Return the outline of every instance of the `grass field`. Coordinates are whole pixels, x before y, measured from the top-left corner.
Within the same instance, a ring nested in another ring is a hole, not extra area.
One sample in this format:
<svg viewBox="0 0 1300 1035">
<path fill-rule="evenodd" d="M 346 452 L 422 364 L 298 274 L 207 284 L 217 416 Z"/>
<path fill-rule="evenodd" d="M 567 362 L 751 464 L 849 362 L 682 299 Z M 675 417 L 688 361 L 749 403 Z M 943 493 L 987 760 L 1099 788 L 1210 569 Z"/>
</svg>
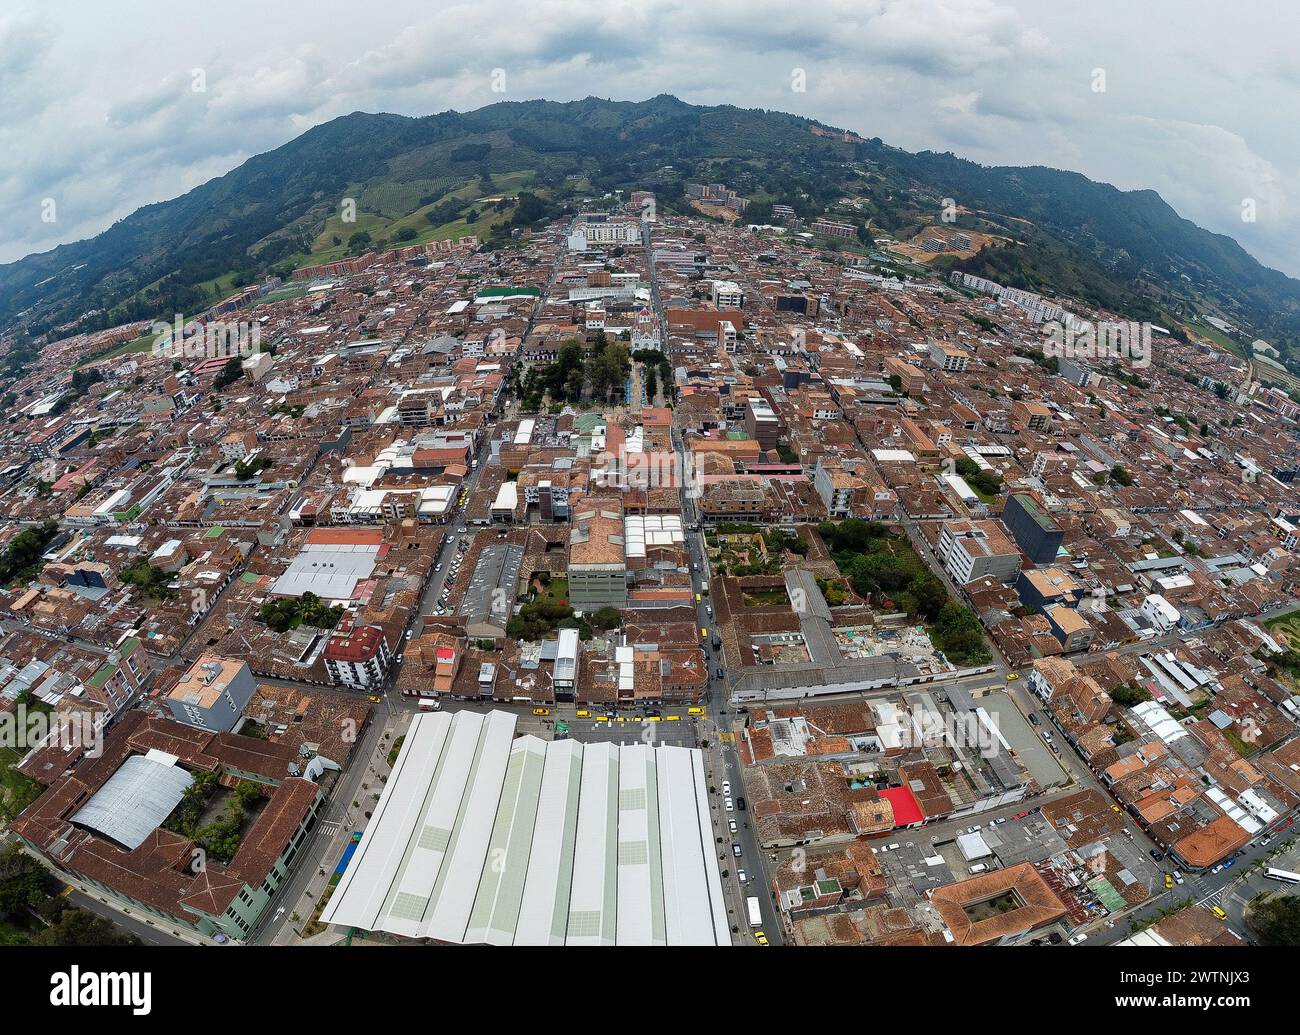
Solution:
<svg viewBox="0 0 1300 1035">
<path fill-rule="evenodd" d="M 1211 340 L 1233 354 L 1245 359 L 1242 347 L 1221 332 L 1209 325 L 1196 322 L 1188 323 L 1189 329 L 1202 336 Z"/>
<path fill-rule="evenodd" d="M 476 223 L 468 224 L 463 218 L 434 227 L 428 221 L 425 215 L 439 204 L 454 199 L 473 202 L 485 196 L 477 180 L 468 181 L 438 197 L 435 202 L 425 206 L 417 206 L 418 198 L 435 192 L 431 190 L 406 189 L 408 184 L 387 184 L 372 191 L 362 190 L 357 195 L 358 206 L 355 222 L 344 223 L 338 213 L 331 215 L 315 239 L 310 254 L 291 256 L 288 261 L 296 266 L 313 265 L 337 261 L 348 256 L 347 242 L 352 234 L 365 231 L 374 239 L 385 238 L 390 248 L 425 244 L 475 234 L 483 238 L 489 228 L 508 219 L 512 209 L 501 212 L 482 212 Z M 494 190 L 487 197 L 511 196 L 528 184 L 533 174 L 531 169 L 492 176 Z M 406 241 L 396 241 L 397 232 L 408 228 L 415 231 L 416 237 Z M 445 181 L 417 180 L 411 184 L 440 184 Z M 405 212 L 399 216 L 384 213 Z"/>
<path fill-rule="evenodd" d="M 42 790 L 41 785 L 29 779 L 12 768 L 23 757 L 17 750 L 7 747 L 0 747 L 0 822 L 7 823 L 13 820 L 39 796 Z"/>
<path fill-rule="evenodd" d="M 1265 622 L 1265 626 L 1280 640 L 1284 641 L 1291 650 L 1296 651 L 1300 650 L 1300 611 L 1273 618 Z"/>
<path fill-rule="evenodd" d="M 123 343 L 119 346 L 100 356 L 84 361 L 92 363 L 98 363 L 132 353 L 148 352 L 152 349 L 156 337 L 151 329 L 145 332 L 142 336 L 132 341 Z"/>
</svg>

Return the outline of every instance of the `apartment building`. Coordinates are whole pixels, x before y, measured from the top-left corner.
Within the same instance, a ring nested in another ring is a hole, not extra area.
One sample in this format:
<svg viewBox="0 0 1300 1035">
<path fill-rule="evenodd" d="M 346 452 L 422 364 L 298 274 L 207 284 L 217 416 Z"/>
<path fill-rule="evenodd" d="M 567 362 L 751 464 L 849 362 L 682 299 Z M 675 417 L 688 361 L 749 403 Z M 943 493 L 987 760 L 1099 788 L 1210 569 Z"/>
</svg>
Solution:
<svg viewBox="0 0 1300 1035">
<path fill-rule="evenodd" d="M 368 689 L 383 684 L 391 659 L 391 652 L 385 635 L 379 627 L 356 624 L 353 615 L 349 613 L 343 617 L 338 628 L 331 636 L 324 653 L 327 670 L 333 684 L 355 689 Z"/>
<path fill-rule="evenodd" d="M 965 350 L 952 346 L 933 343 L 929 345 L 929 354 L 933 363 L 945 372 L 960 373 L 965 371 L 969 363 L 970 355 Z"/>
<path fill-rule="evenodd" d="M 627 605 L 627 569 L 622 501 L 617 497 L 586 497 L 574 509 L 569 537 L 569 556 L 568 571 L 570 604 L 577 610 L 591 612 L 607 606 L 621 608 Z"/>
<path fill-rule="evenodd" d="M 950 577 L 960 585 L 988 576 L 1007 582 L 1013 581 L 1020 571 L 1020 553 L 998 521 L 990 519 L 978 521 L 951 521 L 942 526 L 939 545 L 939 554 Z"/>
<path fill-rule="evenodd" d="M 211 732 L 229 732 L 237 723 L 256 688 L 250 667 L 244 662 L 205 653 L 183 674 L 164 699 L 172 714 L 179 721 Z"/>
<path fill-rule="evenodd" d="M 1063 531 L 1032 495 L 1025 493 L 1013 493 L 1007 499 L 1002 515 L 1002 520 L 1017 544 L 1035 564 L 1049 564 L 1055 561 L 1063 540 Z"/>
</svg>

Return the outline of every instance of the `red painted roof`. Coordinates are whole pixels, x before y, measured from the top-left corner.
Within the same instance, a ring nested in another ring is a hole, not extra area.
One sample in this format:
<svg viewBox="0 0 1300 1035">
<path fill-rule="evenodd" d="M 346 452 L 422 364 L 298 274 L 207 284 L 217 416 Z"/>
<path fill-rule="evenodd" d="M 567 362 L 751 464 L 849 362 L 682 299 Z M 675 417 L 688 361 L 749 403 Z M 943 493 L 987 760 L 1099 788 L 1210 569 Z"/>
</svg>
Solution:
<svg viewBox="0 0 1300 1035">
<path fill-rule="evenodd" d="M 881 797 L 888 800 L 893 808 L 895 827 L 902 827 L 921 822 L 924 818 L 920 807 L 911 791 L 906 787 L 896 787 L 878 791 Z"/>
</svg>

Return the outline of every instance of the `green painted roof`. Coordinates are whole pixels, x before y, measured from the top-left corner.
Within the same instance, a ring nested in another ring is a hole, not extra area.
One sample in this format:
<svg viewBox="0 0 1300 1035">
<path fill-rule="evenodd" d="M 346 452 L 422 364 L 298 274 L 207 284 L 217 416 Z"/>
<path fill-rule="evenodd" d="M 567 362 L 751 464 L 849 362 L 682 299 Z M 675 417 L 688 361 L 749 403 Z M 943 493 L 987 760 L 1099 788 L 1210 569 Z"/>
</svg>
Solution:
<svg viewBox="0 0 1300 1035">
<path fill-rule="evenodd" d="M 1111 912 L 1118 912 L 1127 908 L 1127 904 L 1123 897 L 1105 877 L 1097 876 L 1087 882 L 1088 886 L 1107 909 Z"/>
<path fill-rule="evenodd" d="M 1012 496 L 1021 506 L 1038 524 L 1044 531 L 1053 531 L 1060 529 L 1051 517 L 1040 508 L 1034 498 L 1026 494 L 1017 493 Z"/>
<path fill-rule="evenodd" d="M 540 295 L 540 289 L 536 287 L 512 287 L 506 286 L 480 290 L 476 293 L 476 297 L 485 297 L 489 298 L 522 295 L 529 295 L 536 296 Z"/>
</svg>

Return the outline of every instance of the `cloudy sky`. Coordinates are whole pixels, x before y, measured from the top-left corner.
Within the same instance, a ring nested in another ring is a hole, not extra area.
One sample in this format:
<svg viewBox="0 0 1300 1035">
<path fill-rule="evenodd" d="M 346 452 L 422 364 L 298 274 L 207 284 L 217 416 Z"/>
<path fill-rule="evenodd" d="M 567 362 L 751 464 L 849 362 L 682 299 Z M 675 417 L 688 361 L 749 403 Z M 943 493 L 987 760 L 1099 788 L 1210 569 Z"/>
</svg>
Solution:
<svg viewBox="0 0 1300 1035">
<path fill-rule="evenodd" d="M 1300 9 L 1246 0 L 1231 4 L 1198 0 L 770 0 L 475 0 L 471 3 L 406 0 L 360 5 L 353 0 L 171 0 L 3 0 L 0 20 L 0 263 L 94 234 L 144 204 L 174 197 L 319 123 L 354 110 L 425 114 L 512 99 L 643 98 L 668 91 L 690 102 L 773 108 L 813 117 L 912 150 L 945 150 L 989 164 L 1042 164 L 1075 170 L 1125 189 L 1154 188 L 1181 213 L 1207 228 L 1233 236 L 1262 261 L 1300 277 L 1300 208 L 1292 201 L 1300 184 L 1300 62 L 1294 44 Z M 504 69 L 505 93 L 493 93 L 493 69 Z"/>
</svg>

